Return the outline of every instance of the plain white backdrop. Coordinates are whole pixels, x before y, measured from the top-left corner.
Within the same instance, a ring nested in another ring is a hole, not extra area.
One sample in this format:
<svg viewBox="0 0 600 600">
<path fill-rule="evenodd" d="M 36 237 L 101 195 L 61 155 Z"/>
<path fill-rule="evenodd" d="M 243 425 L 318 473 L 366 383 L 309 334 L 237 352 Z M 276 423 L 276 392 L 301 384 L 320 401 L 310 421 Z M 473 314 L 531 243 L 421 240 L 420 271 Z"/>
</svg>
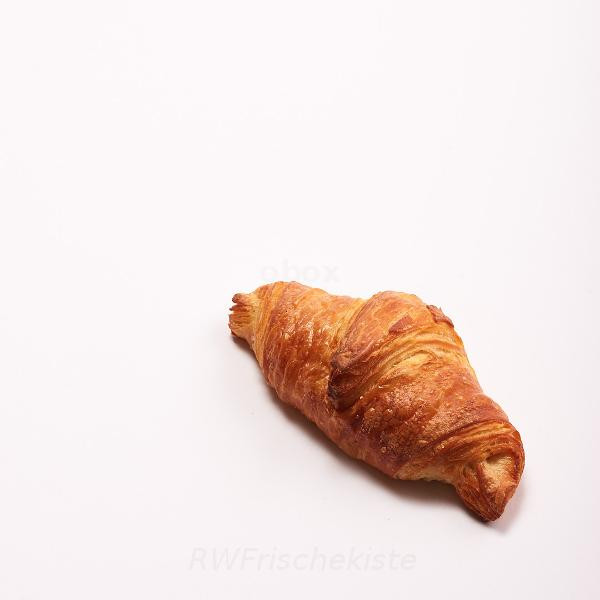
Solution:
<svg viewBox="0 0 600 600">
<path fill-rule="evenodd" d="M 597 594 L 600 484 L 598 453 L 600 138 L 600 5 L 593 1 L 426 2 L 386 1 L 253 2 L 4 0 L 0 9 L 0 596 L 5 600 L 269 598 L 343 597 L 348 598 L 590 598 Z M 439 484 L 391 482 L 340 454 L 315 428 L 278 403 L 265 385 L 252 355 L 228 335 L 227 318 L 231 295 L 276 279 L 294 279 L 338 293 L 367 297 L 384 289 L 414 292 L 452 317 L 485 391 L 503 406 L 525 441 L 526 467 L 522 485 L 500 521 L 486 526 L 469 515 L 450 488 Z M 365 565 L 376 554 L 389 560 L 381 569 Z"/>
</svg>

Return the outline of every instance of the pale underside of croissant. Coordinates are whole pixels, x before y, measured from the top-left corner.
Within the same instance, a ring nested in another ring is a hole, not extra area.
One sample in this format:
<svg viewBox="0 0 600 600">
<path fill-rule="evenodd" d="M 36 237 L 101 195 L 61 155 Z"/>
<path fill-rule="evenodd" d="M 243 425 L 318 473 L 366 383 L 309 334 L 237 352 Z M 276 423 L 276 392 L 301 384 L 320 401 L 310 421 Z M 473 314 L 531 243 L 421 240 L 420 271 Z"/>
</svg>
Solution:
<svg viewBox="0 0 600 600">
<path fill-rule="evenodd" d="M 387 291 L 377 294 L 366 300 L 334 295 L 294 282 L 276 282 L 259 288 L 250 294 L 236 294 L 229 320 L 231 332 L 249 343 L 267 380 L 282 401 L 297 408 L 347 454 L 364 461 L 393 478 L 438 480 L 452 484 L 465 504 L 484 520 L 494 520 L 500 516 L 519 483 L 524 464 L 524 452 L 519 434 L 500 407 L 483 393 L 452 323 L 438 308 L 425 304 L 415 295 Z"/>
</svg>

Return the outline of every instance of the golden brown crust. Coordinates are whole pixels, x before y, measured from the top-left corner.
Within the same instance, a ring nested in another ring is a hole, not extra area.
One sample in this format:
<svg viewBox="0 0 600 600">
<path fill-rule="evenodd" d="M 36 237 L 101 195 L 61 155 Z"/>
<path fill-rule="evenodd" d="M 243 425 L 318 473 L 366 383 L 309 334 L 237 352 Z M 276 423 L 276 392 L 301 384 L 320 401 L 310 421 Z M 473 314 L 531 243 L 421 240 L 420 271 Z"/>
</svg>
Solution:
<svg viewBox="0 0 600 600">
<path fill-rule="evenodd" d="M 252 294 L 236 294 L 229 325 L 234 335 L 245 338 L 251 346 L 269 384 L 274 387 L 281 400 L 296 407 L 319 426 L 337 445 L 350 455 L 365 461 L 391 476 L 403 479 L 436 479 L 452 483 L 467 506 L 487 521 L 497 518 L 516 489 L 523 469 L 524 455 L 519 435 L 498 405 L 483 394 L 450 319 L 437 307 L 424 304 L 417 296 L 393 292 L 382 292 L 366 300 L 337 296 L 293 282 L 278 282 L 258 288 Z"/>
</svg>

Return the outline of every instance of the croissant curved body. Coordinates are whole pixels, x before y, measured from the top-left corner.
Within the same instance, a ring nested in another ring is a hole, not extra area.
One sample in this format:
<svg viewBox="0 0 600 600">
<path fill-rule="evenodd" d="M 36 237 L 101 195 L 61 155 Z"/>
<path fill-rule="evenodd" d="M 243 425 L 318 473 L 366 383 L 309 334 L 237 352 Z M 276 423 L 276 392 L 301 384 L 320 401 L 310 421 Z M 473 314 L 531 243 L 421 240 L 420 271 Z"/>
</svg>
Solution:
<svg viewBox="0 0 600 600">
<path fill-rule="evenodd" d="M 277 282 L 257 288 L 252 294 L 235 294 L 229 325 L 233 334 L 246 340 L 253 350 L 266 379 L 282 401 L 295 407 L 311 420 L 336 444 L 349 455 L 362 460 L 394 478 L 440 480 L 454 485 L 463 502 L 484 520 L 493 520 L 500 516 L 519 483 L 524 464 L 524 452 L 519 434 L 500 407 L 483 393 L 452 323 L 438 308 L 425 304 L 415 295 L 383 291 L 366 300 L 334 295 L 294 282 Z"/>
</svg>

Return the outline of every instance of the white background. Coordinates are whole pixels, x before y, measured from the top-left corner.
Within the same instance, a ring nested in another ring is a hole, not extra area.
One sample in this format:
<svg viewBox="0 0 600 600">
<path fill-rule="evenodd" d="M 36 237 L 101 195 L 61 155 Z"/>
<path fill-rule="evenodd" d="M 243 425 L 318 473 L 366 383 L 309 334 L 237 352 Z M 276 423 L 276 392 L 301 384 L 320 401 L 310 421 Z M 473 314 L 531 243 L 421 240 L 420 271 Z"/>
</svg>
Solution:
<svg viewBox="0 0 600 600">
<path fill-rule="evenodd" d="M 40 2 L 4 0 L 0 15 L 0 597 L 6 600 L 133 598 L 155 599 L 343 597 L 348 598 L 591 598 L 596 592 L 600 542 L 598 445 L 600 140 L 600 5 L 594 1 L 424 2 L 389 1 L 241 2 L 162 1 Z M 470 516 L 449 486 L 389 481 L 342 455 L 310 425 L 275 401 L 249 352 L 231 339 L 226 324 L 231 295 L 277 279 L 297 279 L 333 292 L 366 297 L 385 288 L 416 293 L 452 316 L 485 391 L 501 404 L 523 436 L 527 467 L 519 490 L 500 521 L 486 526 Z M 288 554 L 396 553 L 415 556 L 413 569 L 258 569 L 255 561 L 220 571 L 191 559 L 210 549 Z"/>
</svg>

